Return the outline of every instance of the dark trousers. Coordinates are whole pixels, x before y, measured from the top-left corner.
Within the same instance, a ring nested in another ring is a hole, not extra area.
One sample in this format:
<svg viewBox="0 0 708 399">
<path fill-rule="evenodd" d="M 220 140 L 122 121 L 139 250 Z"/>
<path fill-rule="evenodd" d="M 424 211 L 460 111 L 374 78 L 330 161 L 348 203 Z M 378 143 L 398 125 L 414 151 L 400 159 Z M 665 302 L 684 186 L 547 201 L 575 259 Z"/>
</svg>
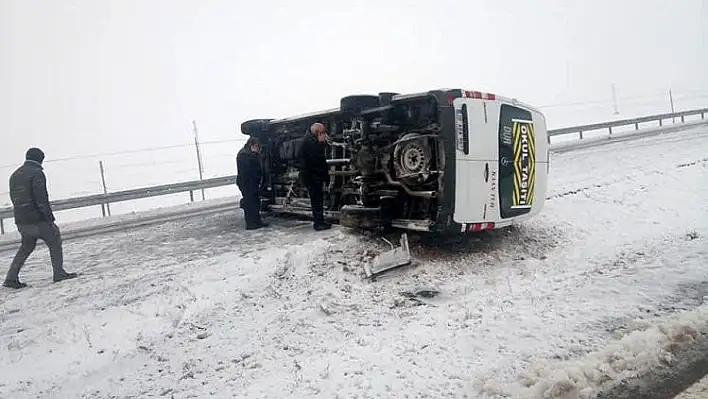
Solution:
<svg viewBox="0 0 708 399">
<path fill-rule="evenodd" d="M 241 189 L 243 199 L 243 203 L 244 215 L 246 226 L 256 226 L 261 223 L 260 210 L 261 207 L 259 194 L 258 189 L 246 188 Z"/>
<path fill-rule="evenodd" d="M 61 232 L 56 224 L 43 222 L 29 225 L 18 225 L 18 230 L 21 235 L 21 245 L 16 255 L 13 260 L 6 277 L 6 281 L 17 281 L 19 276 L 19 272 L 35 249 L 38 239 L 43 239 L 49 250 L 54 276 L 60 276 L 63 272 L 63 254 Z"/>
<path fill-rule="evenodd" d="M 314 224 L 320 224 L 325 222 L 324 216 L 323 201 L 323 182 L 319 181 L 312 182 L 307 182 L 307 187 L 310 198 L 311 205 Z"/>
</svg>

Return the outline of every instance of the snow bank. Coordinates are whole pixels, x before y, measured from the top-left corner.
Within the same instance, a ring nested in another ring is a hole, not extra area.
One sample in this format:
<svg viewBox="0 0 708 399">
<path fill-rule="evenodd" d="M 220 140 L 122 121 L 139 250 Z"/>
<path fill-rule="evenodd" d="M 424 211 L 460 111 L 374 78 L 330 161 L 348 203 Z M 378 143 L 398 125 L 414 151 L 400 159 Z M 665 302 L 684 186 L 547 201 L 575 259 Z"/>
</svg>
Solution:
<svg viewBox="0 0 708 399">
<path fill-rule="evenodd" d="M 708 305 L 703 305 L 695 310 L 683 312 L 673 316 L 665 324 L 653 326 L 645 330 L 631 332 L 623 338 L 604 349 L 577 360 L 559 362 L 539 361 L 532 366 L 531 370 L 523 374 L 520 381 L 524 388 L 513 392 L 502 392 L 486 380 L 481 390 L 488 394 L 510 393 L 513 397 L 540 399 L 589 399 L 605 388 L 624 379 L 631 379 L 659 365 L 670 365 L 676 360 L 675 355 L 678 350 L 691 343 L 701 333 L 708 333 Z"/>
</svg>

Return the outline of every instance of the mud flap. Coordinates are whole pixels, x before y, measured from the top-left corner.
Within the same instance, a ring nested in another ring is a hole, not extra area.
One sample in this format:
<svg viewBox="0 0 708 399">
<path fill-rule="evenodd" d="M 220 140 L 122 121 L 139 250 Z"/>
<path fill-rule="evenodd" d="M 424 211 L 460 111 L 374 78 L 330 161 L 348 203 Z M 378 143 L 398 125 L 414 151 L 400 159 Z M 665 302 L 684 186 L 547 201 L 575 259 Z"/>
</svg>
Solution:
<svg viewBox="0 0 708 399">
<path fill-rule="evenodd" d="M 364 268 L 368 278 L 372 277 L 389 270 L 412 263 L 412 259 L 409 248 L 408 238 L 406 233 L 402 233 L 400 240 L 400 247 L 396 248 L 391 244 L 392 249 L 381 254 L 374 258 L 370 266 Z"/>
</svg>

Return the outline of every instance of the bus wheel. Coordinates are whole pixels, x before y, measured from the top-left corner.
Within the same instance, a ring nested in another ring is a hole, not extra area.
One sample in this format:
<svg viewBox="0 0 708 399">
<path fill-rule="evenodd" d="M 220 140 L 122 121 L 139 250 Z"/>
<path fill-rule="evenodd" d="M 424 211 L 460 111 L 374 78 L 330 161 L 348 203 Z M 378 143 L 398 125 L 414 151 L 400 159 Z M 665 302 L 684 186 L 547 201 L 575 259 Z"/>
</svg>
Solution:
<svg viewBox="0 0 708 399">
<path fill-rule="evenodd" d="M 379 96 L 379 105 L 382 106 L 389 105 L 392 101 L 394 96 L 395 96 L 401 93 L 389 92 L 380 92 L 378 98 Z"/>
<path fill-rule="evenodd" d="M 350 95 L 352 96 L 343 97 L 340 101 L 340 110 L 345 113 L 358 114 L 362 112 L 363 110 L 371 108 L 375 108 L 379 106 L 379 97 L 372 95 Z"/>
<path fill-rule="evenodd" d="M 253 120 L 249 120 L 241 124 L 241 130 L 244 135 L 254 136 L 258 136 L 268 132 L 271 119 L 255 119 Z"/>
</svg>

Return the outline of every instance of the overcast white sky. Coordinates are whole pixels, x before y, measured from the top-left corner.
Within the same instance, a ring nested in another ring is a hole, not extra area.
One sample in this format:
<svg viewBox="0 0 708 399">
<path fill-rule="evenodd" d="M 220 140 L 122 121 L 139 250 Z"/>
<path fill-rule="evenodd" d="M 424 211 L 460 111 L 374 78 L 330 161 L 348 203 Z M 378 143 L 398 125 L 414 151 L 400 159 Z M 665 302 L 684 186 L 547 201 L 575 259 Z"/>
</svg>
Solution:
<svg viewBox="0 0 708 399">
<path fill-rule="evenodd" d="M 616 82 L 622 95 L 654 93 L 667 90 L 708 90 L 708 0 L 448 0 L 444 2 L 383 0 L 367 1 L 105 0 L 0 0 L 0 164 L 20 162 L 28 145 L 42 146 L 51 158 L 189 142 L 191 120 L 196 118 L 204 141 L 240 136 L 239 125 L 244 119 L 285 116 L 338 106 L 339 97 L 352 93 L 409 92 L 444 87 L 461 87 L 505 94 L 539 105 L 608 98 L 611 82 Z"/>
</svg>

